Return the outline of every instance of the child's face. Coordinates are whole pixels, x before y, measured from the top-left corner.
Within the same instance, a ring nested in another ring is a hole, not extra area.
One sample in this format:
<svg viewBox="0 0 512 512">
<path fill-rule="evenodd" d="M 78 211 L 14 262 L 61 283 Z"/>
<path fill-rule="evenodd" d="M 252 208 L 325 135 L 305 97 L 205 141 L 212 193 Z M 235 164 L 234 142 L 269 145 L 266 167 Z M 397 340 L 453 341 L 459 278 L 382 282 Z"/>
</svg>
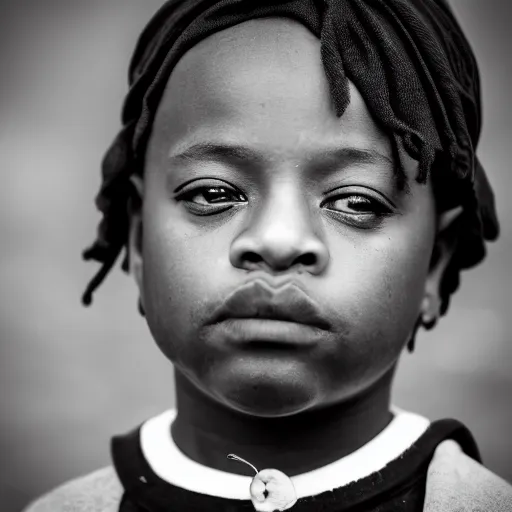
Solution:
<svg viewBox="0 0 512 512">
<path fill-rule="evenodd" d="M 344 400 L 359 394 L 391 372 L 417 321 L 425 289 L 436 230 L 435 204 L 430 184 L 420 185 L 415 180 L 417 163 L 405 157 L 407 187 L 398 188 L 389 139 L 376 125 L 356 88 L 350 83 L 351 104 L 341 118 L 336 117 L 321 62 L 319 41 L 300 25 L 285 19 L 251 21 L 210 37 L 189 51 L 175 67 L 158 111 L 148 151 L 144 178 L 142 276 L 141 293 L 149 327 L 160 348 L 188 378 L 207 394 L 232 408 L 257 415 L 280 416 Z M 277 284 L 290 279 L 317 303 L 331 327 L 320 335 L 304 330 L 307 343 L 229 341 L 221 325 L 207 325 L 217 307 L 236 288 L 258 279 Z"/>
</svg>

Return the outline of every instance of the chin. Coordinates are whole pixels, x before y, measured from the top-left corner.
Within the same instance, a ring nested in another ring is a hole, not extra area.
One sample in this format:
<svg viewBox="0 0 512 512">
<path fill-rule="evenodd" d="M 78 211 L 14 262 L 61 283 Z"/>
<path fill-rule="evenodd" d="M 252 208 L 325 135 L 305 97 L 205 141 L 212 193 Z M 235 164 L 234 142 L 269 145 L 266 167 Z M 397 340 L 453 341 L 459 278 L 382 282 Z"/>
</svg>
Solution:
<svg viewBox="0 0 512 512">
<path fill-rule="evenodd" d="M 214 396 L 216 400 L 229 408 L 248 415 L 263 417 L 279 417 L 290 416 L 304 411 L 311 408 L 320 401 L 320 387 L 314 372 L 295 362 L 271 361 L 242 361 L 232 363 L 217 371 L 210 373 L 207 384 L 209 394 Z"/>
</svg>

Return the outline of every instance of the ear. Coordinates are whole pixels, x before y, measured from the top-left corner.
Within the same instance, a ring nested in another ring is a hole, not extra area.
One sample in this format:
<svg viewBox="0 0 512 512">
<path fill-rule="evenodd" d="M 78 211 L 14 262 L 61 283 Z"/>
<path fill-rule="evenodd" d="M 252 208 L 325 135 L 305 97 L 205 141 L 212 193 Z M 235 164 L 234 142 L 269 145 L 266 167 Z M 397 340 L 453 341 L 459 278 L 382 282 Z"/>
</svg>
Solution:
<svg viewBox="0 0 512 512">
<path fill-rule="evenodd" d="M 458 206 L 440 214 L 438 219 L 436 236 L 429 273 L 426 281 L 424 298 L 421 307 L 421 322 L 425 328 L 430 329 L 434 326 L 441 315 L 442 298 L 440 293 L 442 280 L 446 270 L 454 254 L 456 248 L 457 240 L 456 232 L 453 228 L 463 211 L 462 206 Z"/>
<path fill-rule="evenodd" d="M 143 278 L 142 240 L 142 214 L 143 188 L 143 181 L 141 177 L 133 174 L 130 178 L 130 182 L 132 186 L 132 194 L 130 198 L 129 209 L 130 222 L 129 231 L 128 250 L 129 272 L 134 278 L 139 290 L 139 312 L 144 315 Z"/>
</svg>

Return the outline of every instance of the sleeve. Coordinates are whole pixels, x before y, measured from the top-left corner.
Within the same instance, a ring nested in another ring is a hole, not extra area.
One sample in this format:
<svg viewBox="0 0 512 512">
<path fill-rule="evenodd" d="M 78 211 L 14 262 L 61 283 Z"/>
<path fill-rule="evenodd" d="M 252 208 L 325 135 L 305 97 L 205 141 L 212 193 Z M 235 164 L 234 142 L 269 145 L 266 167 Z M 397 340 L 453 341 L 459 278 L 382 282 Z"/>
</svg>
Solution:
<svg viewBox="0 0 512 512">
<path fill-rule="evenodd" d="M 457 443 L 451 439 L 443 442 L 438 446 L 428 469 L 424 512 L 448 512 L 468 510 L 475 512 L 512 512 L 512 486 L 508 483 L 465 454 Z"/>
<path fill-rule="evenodd" d="M 68 482 L 37 499 L 26 507 L 22 512 L 118 512 L 123 493 L 123 489 L 112 467 L 107 467 L 85 476 Z"/>
</svg>

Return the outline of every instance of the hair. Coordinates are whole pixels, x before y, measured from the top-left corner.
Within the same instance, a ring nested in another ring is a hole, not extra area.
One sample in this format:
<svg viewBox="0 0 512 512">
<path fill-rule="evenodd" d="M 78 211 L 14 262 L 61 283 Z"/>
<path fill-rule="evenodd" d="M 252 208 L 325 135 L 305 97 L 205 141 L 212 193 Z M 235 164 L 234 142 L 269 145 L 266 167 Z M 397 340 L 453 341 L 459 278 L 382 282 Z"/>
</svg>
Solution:
<svg viewBox="0 0 512 512">
<path fill-rule="evenodd" d="M 460 271 L 478 264 L 485 257 L 485 241 L 497 239 L 499 229 L 492 190 L 475 153 L 481 126 L 480 85 L 477 64 L 469 44 L 445 0 L 267 0 L 255 3 L 248 0 L 172 0 L 165 3 L 149 23 L 141 35 L 132 58 L 129 75 L 130 88 L 123 110 L 123 127 L 105 156 L 102 167 L 103 180 L 95 204 L 103 214 L 94 244 L 83 253 L 84 260 L 97 260 L 103 265 L 89 284 L 82 297 L 83 303 L 89 305 L 94 294 L 124 249 L 123 271 L 129 271 L 128 239 L 130 219 L 130 203 L 137 199 L 129 179 L 134 173 L 143 176 L 145 153 L 155 115 L 169 76 L 180 57 L 190 48 L 211 34 L 251 19 L 281 16 L 299 21 L 320 39 L 322 60 L 337 115 L 342 115 L 350 101 L 348 80 L 352 81 L 361 93 L 376 121 L 389 134 L 399 172 L 403 174 L 401 155 L 405 152 L 419 163 L 417 181 L 424 184 L 431 177 L 439 212 L 461 204 L 463 212 L 454 224 L 455 252 L 441 282 L 441 315 L 447 311 L 450 298 L 459 286 Z"/>
</svg>

